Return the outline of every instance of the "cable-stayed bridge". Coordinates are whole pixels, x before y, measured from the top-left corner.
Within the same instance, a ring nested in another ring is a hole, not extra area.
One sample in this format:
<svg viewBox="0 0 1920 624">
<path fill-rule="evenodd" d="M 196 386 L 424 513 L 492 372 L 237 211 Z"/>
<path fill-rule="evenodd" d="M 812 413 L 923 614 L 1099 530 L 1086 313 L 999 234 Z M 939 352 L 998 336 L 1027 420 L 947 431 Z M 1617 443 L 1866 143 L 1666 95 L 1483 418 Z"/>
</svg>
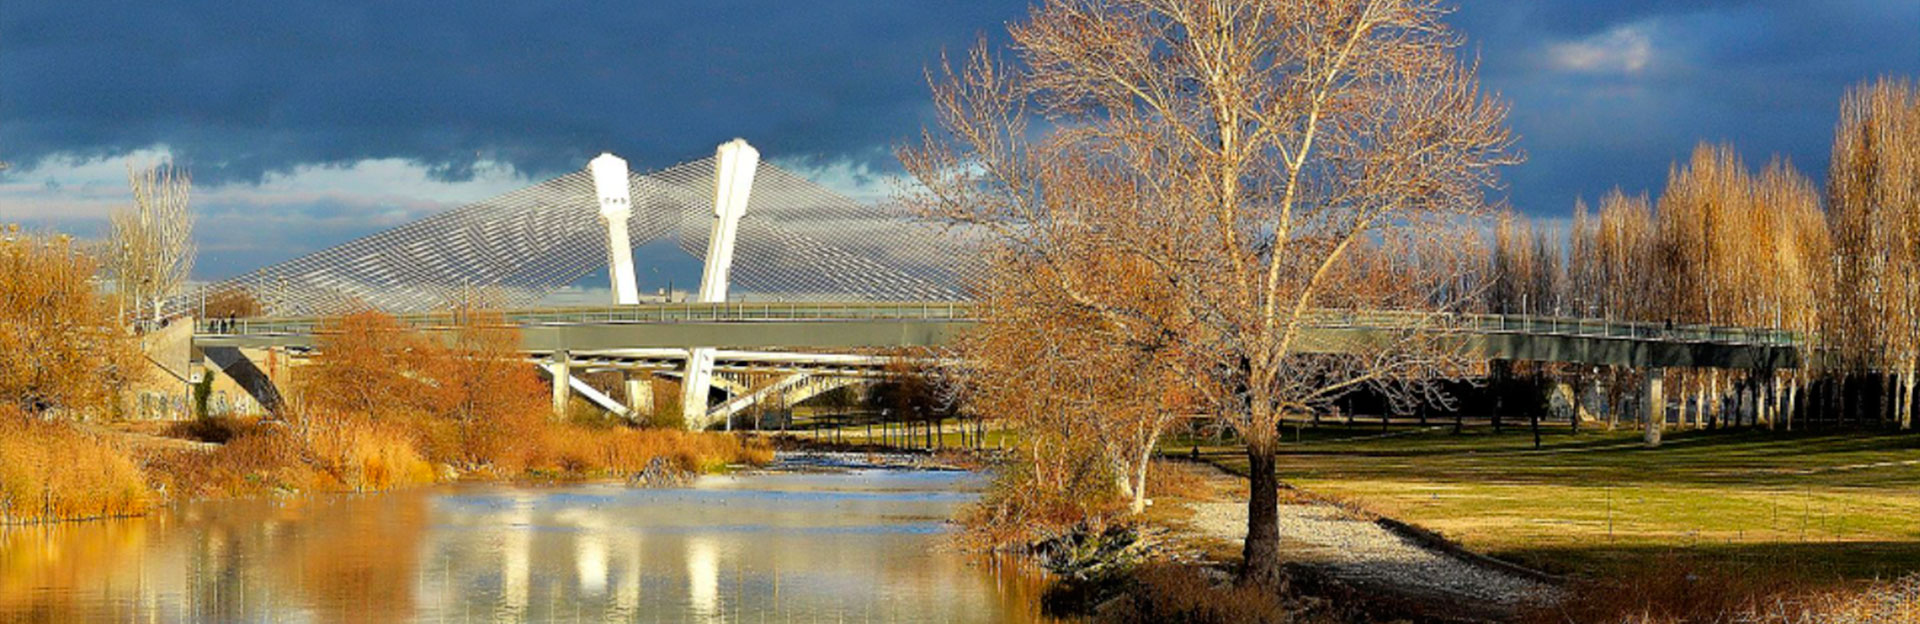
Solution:
<svg viewBox="0 0 1920 624">
<path fill-rule="evenodd" d="M 603 215 L 594 172 L 589 168 L 207 286 L 204 292 L 245 291 L 273 317 L 323 315 L 372 308 L 394 313 L 425 312 L 441 309 L 478 289 L 508 308 L 532 307 L 548 295 L 610 268 L 609 223 Z M 755 300 L 874 301 L 961 299 L 956 269 L 938 231 L 893 206 L 862 204 L 769 163 L 754 163 L 750 196 L 732 231 L 729 281 L 735 292 L 746 290 Z M 631 248 L 669 239 L 694 258 L 705 260 L 715 230 L 717 158 L 709 157 L 646 173 L 613 173 L 624 178 L 629 205 L 623 224 Z M 202 292 L 178 300 L 176 307 L 192 309 Z"/>
<path fill-rule="evenodd" d="M 264 319 L 202 319 L 193 339 L 192 353 L 232 374 L 241 349 L 311 350 L 323 315 L 373 308 L 396 314 L 402 323 L 432 334 L 459 325 L 446 309 L 481 290 L 505 310 L 505 321 L 521 330 L 525 352 L 552 377 L 556 409 L 576 392 L 616 414 L 651 408 L 649 375 L 664 374 L 682 379 L 681 407 L 691 426 L 706 426 L 765 396 L 794 401 L 876 372 L 884 363 L 880 349 L 943 345 L 975 321 L 961 289 L 961 246 L 893 207 L 861 204 L 760 160 L 753 148 L 738 140 L 721 146 L 715 156 L 648 173 L 631 173 L 619 158 L 603 154 L 584 170 L 208 286 L 207 292 L 244 291 L 265 308 Z M 1771 330 L 1659 326 L 1596 320 L 1497 315 L 1460 315 L 1437 320 L 1412 313 L 1324 311 L 1312 318 L 1303 337 L 1308 351 L 1343 352 L 1370 348 L 1416 327 L 1441 327 L 1479 357 L 1662 369 L 1674 367 L 1780 370 L 1800 366 L 1798 337 Z M 636 284 L 633 249 L 670 238 L 704 265 L 694 302 L 643 304 Z M 555 308 L 542 299 L 604 269 L 614 305 Z M 627 370 L 626 402 L 616 401 L 573 375 L 582 370 Z M 727 374 L 747 370 L 785 372 L 788 376 L 764 388 L 743 388 Z M 751 292 L 753 301 L 728 300 L 734 285 Z M 713 386 L 728 392 L 718 405 L 710 405 Z"/>
<path fill-rule="evenodd" d="M 629 309 L 641 304 L 634 263 L 634 250 L 668 242 L 702 262 L 703 270 L 694 301 L 713 305 L 745 296 L 755 301 L 952 302 L 962 299 L 955 244 L 898 208 L 860 203 L 759 159 L 758 151 L 739 139 L 721 146 L 714 156 L 650 172 L 633 172 L 617 157 L 602 154 L 583 170 L 210 285 L 173 303 L 177 313 L 192 314 L 209 299 L 243 293 L 269 320 L 322 316 L 371 309 L 402 315 L 428 313 L 481 299 L 494 308 L 537 309 L 552 295 L 604 271 L 614 305 Z M 596 351 L 671 348 L 680 355 L 676 373 L 684 379 L 683 411 L 694 425 L 705 424 L 711 385 L 717 355 L 722 372 L 740 366 L 740 352 L 719 353 L 711 347 L 734 343 L 737 331 L 716 335 L 679 332 L 644 345 L 602 337 Z M 280 332 L 266 341 L 211 334 L 234 329 L 204 318 L 191 347 L 197 361 L 239 362 L 239 347 L 311 348 Z M 555 404 L 564 405 L 572 388 L 614 411 L 630 410 L 637 401 L 622 405 L 571 378 L 573 348 L 559 344 L 529 351 L 555 379 Z M 561 344 L 588 329 L 577 324 L 567 331 L 528 328 L 527 337 L 557 335 Z M 814 354 L 812 363 L 844 363 L 845 355 Z M 659 363 L 668 357 L 657 353 L 619 361 Z M 628 384 L 630 396 L 640 394 L 644 379 Z M 794 383 L 787 387 L 817 388 L 823 385 Z"/>
</svg>

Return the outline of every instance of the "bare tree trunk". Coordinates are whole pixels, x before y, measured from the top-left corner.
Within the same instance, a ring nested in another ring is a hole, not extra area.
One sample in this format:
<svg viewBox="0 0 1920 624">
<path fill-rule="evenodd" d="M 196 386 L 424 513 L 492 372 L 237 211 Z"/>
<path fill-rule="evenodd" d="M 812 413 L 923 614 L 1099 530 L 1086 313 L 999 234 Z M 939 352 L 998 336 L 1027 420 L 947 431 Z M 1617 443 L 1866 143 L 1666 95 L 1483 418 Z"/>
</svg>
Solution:
<svg viewBox="0 0 1920 624">
<path fill-rule="evenodd" d="M 1248 501 L 1248 532 L 1243 549 L 1243 565 L 1240 576 L 1240 583 L 1272 588 L 1280 585 L 1279 537 L 1277 504 L 1279 483 L 1276 472 L 1276 450 L 1270 440 L 1257 440 L 1251 437 L 1248 441 L 1249 478 L 1251 491 Z M 1268 439 L 1273 436 L 1257 436 Z"/>
<path fill-rule="evenodd" d="M 1788 379 L 1788 402 L 1785 409 L 1780 410 L 1780 424 L 1790 432 L 1793 428 L 1793 411 L 1799 408 L 1799 386 L 1801 386 L 1801 374 L 1796 370 Z"/>
<path fill-rule="evenodd" d="M 1726 416 L 1724 406 L 1724 396 L 1721 392 L 1721 371 L 1715 370 L 1709 372 L 1709 379 L 1705 396 L 1707 402 L 1706 417 L 1706 427 L 1711 430 L 1723 426 Z"/>
<path fill-rule="evenodd" d="M 1900 413 L 1900 429 L 1905 430 L 1911 430 L 1913 423 L 1915 379 L 1915 364 L 1910 360 L 1906 365 L 1905 370 L 1901 376 Z"/>
<path fill-rule="evenodd" d="M 1151 459 L 1159 434 L 1152 435 L 1142 450 L 1135 464 L 1135 478 L 1134 497 L 1130 504 L 1131 513 L 1138 514 L 1143 513 L 1149 502 L 1147 497 L 1148 481 Z"/>
</svg>

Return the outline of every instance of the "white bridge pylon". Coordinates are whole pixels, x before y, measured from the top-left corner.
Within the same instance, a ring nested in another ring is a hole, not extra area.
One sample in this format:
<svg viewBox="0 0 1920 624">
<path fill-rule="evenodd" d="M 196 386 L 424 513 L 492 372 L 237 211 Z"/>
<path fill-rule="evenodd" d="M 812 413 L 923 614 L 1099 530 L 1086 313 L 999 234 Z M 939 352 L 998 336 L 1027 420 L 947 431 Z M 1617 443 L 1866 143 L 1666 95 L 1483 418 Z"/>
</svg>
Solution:
<svg viewBox="0 0 1920 624">
<path fill-rule="evenodd" d="M 627 161 L 609 153 L 604 153 L 590 162 L 601 217 L 607 228 L 609 257 L 609 278 L 616 305 L 638 305 L 639 297 L 628 226 L 632 211 Z"/>
<path fill-rule="evenodd" d="M 747 208 L 759 160 L 759 152 L 743 139 L 737 138 L 717 147 L 715 162 L 714 214 L 697 301 L 704 303 L 724 303 L 728 298 L 729 277 L 739 223 Z M 609 275 L 616 305 L 637 305 L 639 298 L 627 223 L 632 213 L 627 162 L 611 154 L 603 154 L 590 162 L 601 214 L 606 225 L 609 244 Z M 708 425 L 708 399 L 712 378 L 714 351 L 712 347 L 689 345 L 682 385 L 681 407 L 687 427 L 698 429 Z M 560 376 L 563 372 L 556 365 L 554 376 L 556 388 L 561 385 Z M 562 390 L 556 389 L 556 404 L 563 402 Z"/>
<path fill-rule="evenodd" d="M 716 156 L 714 218 L 698 299 L 701 303 L 724 303 L 727 299 L 734 244 L 740 220 L 746 210 L 759 160 L 759 152 L 740 138 L 718 146 Z M 709 424 L 707 403 L 713 366 L 713 347 L 691 346 L 682 387 L 682 413 L 690 429 L 702 429 Z"/>
</svg>

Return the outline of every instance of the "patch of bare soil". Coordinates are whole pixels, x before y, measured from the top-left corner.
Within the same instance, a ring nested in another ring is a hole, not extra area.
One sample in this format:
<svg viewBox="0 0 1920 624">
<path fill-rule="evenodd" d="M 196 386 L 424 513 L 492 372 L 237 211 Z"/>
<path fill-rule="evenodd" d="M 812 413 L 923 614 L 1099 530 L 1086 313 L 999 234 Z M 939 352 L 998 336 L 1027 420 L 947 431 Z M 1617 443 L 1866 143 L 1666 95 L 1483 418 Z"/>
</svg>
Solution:
<svg viewBox="0 0 1920 624">
<path fill-rule="evenodd" d="M 1527 606 L 1555 599 L 1560 590 L 1543 579 L 1446 548 L 1440 548 L 1407 532 L 1394 530 L 1391 521 L 1380 521 L 1346 507 L 1302 496 L 1284 497 L 1278 509 L 1282 549 L 1292 568 L 1357 589 L 1357 594 L 1397 602 L 1411 610 L 1443 620 L 1506 620 Z M 1236 554 L 1246 535 L 1247 507 L 1243 494 L 1235 500 L 1168 500 L 1190 511 L 1172 524 L 1175 536 L 1219 554 L 1229 546 Z M 1240 478 L 1216 470 L 1205 476 L 1216 492 L 1245 491 Z"/>
<path fill-rule="evenodd" d="M 80 429 L 100 436 L 110 442 L 139 453 L 181 450 L 208 452 L 218 448 L 218 444 L 184 439 L 162 435 L 172 423 L 156 422 L 139 422 L 135 423 L 81 424 Z"/>
</svg>

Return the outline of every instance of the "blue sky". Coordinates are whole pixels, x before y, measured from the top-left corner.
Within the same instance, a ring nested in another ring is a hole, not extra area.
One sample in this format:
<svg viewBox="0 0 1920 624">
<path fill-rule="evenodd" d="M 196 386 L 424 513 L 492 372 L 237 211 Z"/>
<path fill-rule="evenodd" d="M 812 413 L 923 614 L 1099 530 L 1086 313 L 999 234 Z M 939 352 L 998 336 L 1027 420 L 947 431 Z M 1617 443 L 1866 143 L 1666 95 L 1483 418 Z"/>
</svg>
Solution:
<svg viewBox="0 0 1920 624">
<path fill-rule="evenodd" d="M 124 167 L 169 158 L 192 169 L 201 219 L 202 278 L 234 274 L 579 168 L 601 150 L 619 153 L 644 170 L 702 157 L 725 139 L 745 136 L 774 161 L 860 197 L 881 198 L 898 167 L 888 154 L 929 120 L 923 68 L 1024 16 L 1028 0 L 617 3 L 609 2 L 89 2 L 10 0 L 0 6 L 0 161 L 0 219 L 97 235 L 112 207 L 126 203 Z M 1576 196 L 1592 199 L 1612 187 L 1657 191 L 1670 164 L 1701 140 L 1734 142 L 1755 165 L 1777 152 L 1821 178 L 1839 99 L 1847 85 L 1884 74 L 1920 77 L 1920 3 L 1913 0 L 1717 1 L 1466 0 L 1452 18 L 1483 65 L 1483 85 L 1512 101 L 1512 122 L 1530 161 L 1505 172 L 1514 207 L 1545 219 L 1566 216 Z"/>
</svg>

